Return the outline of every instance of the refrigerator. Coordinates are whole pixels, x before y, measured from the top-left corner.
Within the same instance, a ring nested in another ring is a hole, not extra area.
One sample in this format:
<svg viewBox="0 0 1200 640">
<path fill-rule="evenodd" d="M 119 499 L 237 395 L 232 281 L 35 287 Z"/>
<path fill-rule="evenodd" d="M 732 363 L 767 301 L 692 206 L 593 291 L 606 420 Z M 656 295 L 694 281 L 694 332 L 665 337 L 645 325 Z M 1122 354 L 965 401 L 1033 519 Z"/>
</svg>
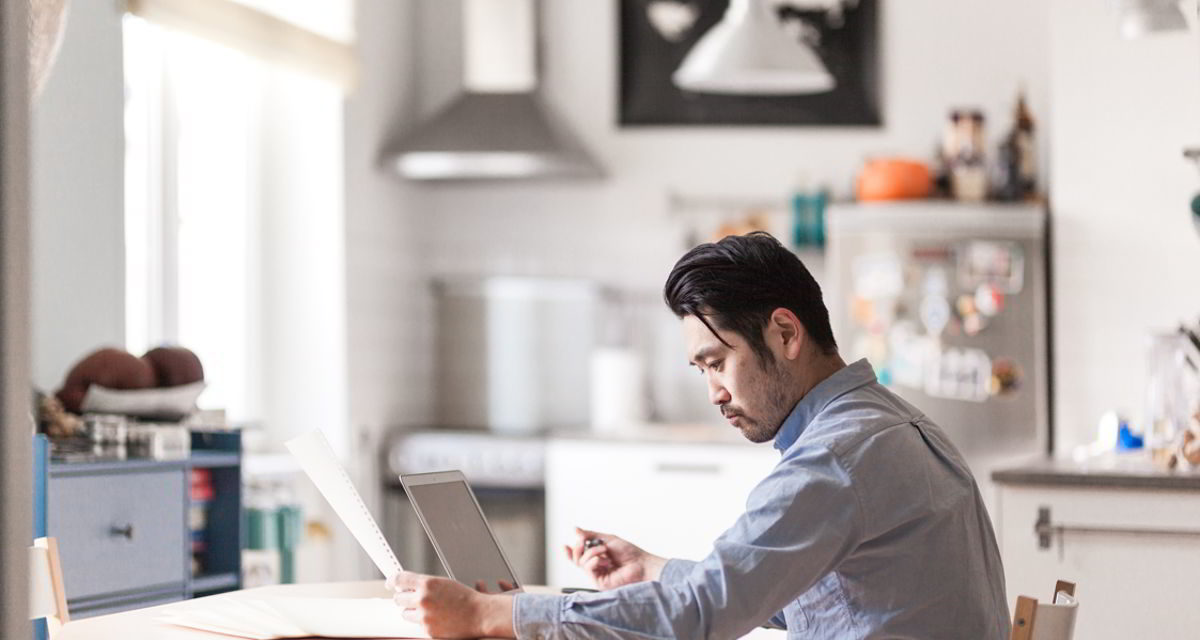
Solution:
<svg viewBox="0 0 1200 640">
<path fill-rule="evenodd" d="M 847 362 L 867 357 L 881 382 L 925 413 L 945 431 L 970 465 L 990 507 L 994 502 L 990 471 L 1047 453 L 1050 444 L 1047 329 L 1046 210 L 1041 204 L 921 202 L 834 204 L 827 213 L 826 299 L 841 353 Z"/>
</svg>

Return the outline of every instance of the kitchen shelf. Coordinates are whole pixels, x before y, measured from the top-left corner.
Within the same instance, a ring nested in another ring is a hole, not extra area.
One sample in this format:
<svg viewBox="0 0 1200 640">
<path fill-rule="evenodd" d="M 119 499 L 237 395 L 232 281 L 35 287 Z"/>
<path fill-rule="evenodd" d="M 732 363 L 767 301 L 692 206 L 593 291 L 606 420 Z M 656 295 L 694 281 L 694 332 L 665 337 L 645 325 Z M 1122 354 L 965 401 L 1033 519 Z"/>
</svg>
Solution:
<svg viewBox="0 0 1200 640">
<path fill-rule="evenodd" d="M 238 588 L 240 580 L 239 574 L 234 572 L 227 572 L 225 573 L 197 576 L 192 577 L 191 582 L 191 590 L 194 595 L 207 594 L 208 592 L 232 590 Z"/>
<path fill-rule="evenodd" d="M 240 463 L 240 454 L 236 453 L 211 451 L 192 451 L 190 458 L 190 463 L 192 468 L 237 467 Z"/>
</svg>

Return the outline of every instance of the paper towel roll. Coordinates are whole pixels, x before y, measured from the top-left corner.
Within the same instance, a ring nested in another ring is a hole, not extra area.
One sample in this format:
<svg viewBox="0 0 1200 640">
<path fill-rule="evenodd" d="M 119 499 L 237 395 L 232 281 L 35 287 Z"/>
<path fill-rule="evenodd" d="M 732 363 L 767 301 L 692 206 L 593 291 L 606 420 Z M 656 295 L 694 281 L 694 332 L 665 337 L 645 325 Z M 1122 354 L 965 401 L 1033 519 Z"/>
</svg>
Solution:
<svg viewBox="0 0 1200 640">
<path fill-rule="evenodd" d="M 593 350 L 590 360 L 590 411 L 592 428 L 597 431 L 619 431 L 634 428 L 645 423 L 647 416 L 644 363 L 641 355 L 631 348 L 613 347 L 599 347 Z"/>
</svg>

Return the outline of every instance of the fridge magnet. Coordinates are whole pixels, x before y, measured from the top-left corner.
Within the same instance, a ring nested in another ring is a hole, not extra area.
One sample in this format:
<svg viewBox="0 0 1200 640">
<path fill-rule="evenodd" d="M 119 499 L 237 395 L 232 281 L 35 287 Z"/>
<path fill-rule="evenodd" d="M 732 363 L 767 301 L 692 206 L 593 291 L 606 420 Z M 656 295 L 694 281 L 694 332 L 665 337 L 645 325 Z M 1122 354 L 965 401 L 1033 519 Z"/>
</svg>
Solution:
<svg viewBox="0 0 1200 640">
<path fill-rule="evenodd" d="M 990 389 L 993 371 L 991 358 L 981 349 L 951 347 L 946 349 L 927 366 L 924 390 L 926 394 L 935 397 L 977 402 L 984 402 L 991 396 Z"/>
<path fill-rule="evenodd" d="M 1020 245 L 1014 242 L 1000 241 L 970 241 L 958 252 L 957 275 L 961 288 L 973 290 L 982 285 L 989 285 L 1004 294 L 1016 294 L 1022 290 L 1024 278 L 1024 257 Z"/>
<path fill-rule="evenodd" d="M 951 319 L 950 305 L 945 298 L 939 295 L 928 295 L 921 300 L 918 311 L 921 322 L 929 336 L 940 336 L 946 328 Z"/>
<path fill-rule="evenodd" d="M 1005 357 L 997 357 L 992 364 L 992 374 L 988 391 L 993 395 L 1004 395 L 1014 392 L 1019 388 L 1022 375 L 1020 368 L 1013 359 Z"/>
<path fill-rule="evenodd" d="M 900 256 L 893 253 L 879 253 L 862 256 L 856 259 L 852 267 L 853 273 L 853 292 L 855 296 L 869 300 L 895 299 L 904 292 L 903 267 Z"/>
<path fill-rule="evenodd" d="M 878 0 L 619 0 L 619 123 L 623 126 L 664 125 L 753 125 L 880 126 L 879 31 Z M 746 70 L 749 62 L 772 55 L 784 55 L 787 63 L 797 62 L 797 80 L 782 84 Z M 757 52 L 730 45 L 747 42 L 764 50 Z"/>
<path fill-rule="evenodd" d="M 892 379 L 895 384 L 918 390 L 922 389 L 927 363 L 939 357 L 939 348 L 936 340 L 920 333 L 910 321 L 904 320 L 896 323 L 889 335 L 892 356 L 889 363 L 892 374 Z"/>
</svg>

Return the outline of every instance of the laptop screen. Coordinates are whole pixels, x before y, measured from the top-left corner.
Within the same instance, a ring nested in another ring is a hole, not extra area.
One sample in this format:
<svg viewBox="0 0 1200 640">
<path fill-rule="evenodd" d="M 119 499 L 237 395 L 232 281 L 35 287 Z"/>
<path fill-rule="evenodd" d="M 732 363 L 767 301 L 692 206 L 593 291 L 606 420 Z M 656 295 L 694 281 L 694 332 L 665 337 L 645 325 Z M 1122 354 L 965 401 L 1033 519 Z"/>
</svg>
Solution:
<svg viewBox="0 0 1200 640">
<path fill-rule="evenodd" d="M 456 580 L 473 588 L 479 579 L 485 582 L 489 591 L 494 593 L 500 591 L 499 581 L 503 580 L 513 585 L 518 584 L 505 562 L 501 552 L 467 486 L 464 481 L 450 481 L 443 483 L 410 485 L 406 487 L 411 499 L 423 518 L 430 537 L 434 540 L 448 572 Z"/>
</svg>

